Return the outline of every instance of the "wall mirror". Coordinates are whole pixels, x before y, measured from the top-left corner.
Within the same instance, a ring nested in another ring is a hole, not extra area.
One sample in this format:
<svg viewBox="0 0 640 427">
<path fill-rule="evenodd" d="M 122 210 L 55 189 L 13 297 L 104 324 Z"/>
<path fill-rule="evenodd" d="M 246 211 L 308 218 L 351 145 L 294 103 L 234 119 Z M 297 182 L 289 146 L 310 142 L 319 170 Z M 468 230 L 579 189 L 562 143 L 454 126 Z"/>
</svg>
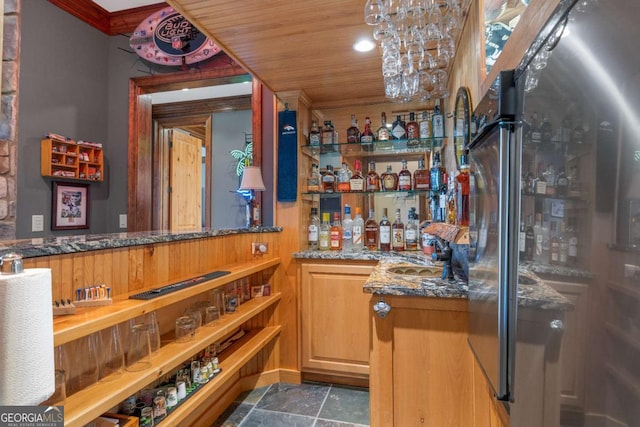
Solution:
<svg viewBox="0 0 640 427">
<path fill-rule="evenodd" d="M 456 96 L 454 110 L 453 134 L 454 142 L 454 149 L 457 168 L 459 168 L 462 154 L 464 153 L 464 150 L 470 141 L 471 131 L 471 100 L 469 91 L 467 87 L 462 86 L 458 90 Z"/>
</svg>

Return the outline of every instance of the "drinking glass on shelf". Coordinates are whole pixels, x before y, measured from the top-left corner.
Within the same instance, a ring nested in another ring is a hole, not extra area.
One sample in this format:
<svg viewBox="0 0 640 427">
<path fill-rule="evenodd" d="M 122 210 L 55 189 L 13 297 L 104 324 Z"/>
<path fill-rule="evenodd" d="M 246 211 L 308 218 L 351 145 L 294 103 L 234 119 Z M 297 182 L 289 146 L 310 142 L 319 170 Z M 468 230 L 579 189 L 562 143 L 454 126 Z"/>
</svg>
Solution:
<svg viewBox="0 0 640 427">
<path fill-rule="evenodd" d="M 175 330 L 175 336 L 176 342 L 186 342 L 190 341 L 194 338 L 196 329 L 196 325 L 194 317 L 187 315 L 180 317 L 176 319 Z"/>
<path fill-rule="evenodd" d="M 67 377 L 66 392 L 67 396 L 71 395 L 97 382 L 99 377 L 99 364 L 97 343 L 98 339 L 95 333 L 78 339 L 70 343 L 65 344 L 65 352 L 69 355 L 74 355 L 73 363 L 68 363 L 68 369 L 66 369 Z"/>
<path fill-rule="evenodd" d="M 149 326 L 146 324 L 136 324 L 130 327 L 129 333 L 128 348 L 126 355 L 126 371 L 140 371 L 148 368 L 152 366 L 151 357 L 151 347 L 149 330 Z"/>
<path fill-rule="evenodd" d="M 202 322 L 203 318 L 201 310 L 197 308 L 191 307 L 186 309 L 183 315 L 191 317 L 194 321 L 195 328 L 194 329 L 194 333 L 201 325 L 202 327 Z"/>
<path fill-rule="evenodd" d="M 225 312 L 228 313 L 235 313 L 239 304 L 238 303 L 238 297 L 236 293 L 232 292 L 230 293 L 225 294 Z"/>
<path fill-rule="evenodd" d="M 64 405 L 66 401 L 66 372 L 61 369 L 55 369 L 55 387 L 53 395 L 49 397 L 46 401 L 41 403 L 42 406 Z"/>
<path fill-rule="evenodd" d="M 213 290 L 213 305 L 214 305 L 219 308 L 220 312 L 220 316 L 222 316 L 226 314 L 224 293 L 222 289 L 218 288 L 218 289 Z"/>
<path fill-rule="evenodd" d="M 99 375 L 101 381 L 106 381 L 116 379 L 124 371 L 125 367 L 124 350 L 119 325 L 115 325 L 101 331 L 101 348 L 102 358 Z"/>
<path fill-rule="evenodd" d="M 213 326 L 217 324 L 220 318 L 220 311 L 218 307 L 216 306 L 208 306 L 205 310 L 205 319 L 204 326 Z"/>
<path fill-rule="evenodd" d="M 130 327 L 136 324 L 144 324 L 148 326 L 151 349 L 152 353 L 156 352 L 161 346 L 161 341 L 159 324 L 156 312 L 155 311 L 144 314 L 146 315 L 136 317 L 136 318 L 130 320 Z"/>
</svg>

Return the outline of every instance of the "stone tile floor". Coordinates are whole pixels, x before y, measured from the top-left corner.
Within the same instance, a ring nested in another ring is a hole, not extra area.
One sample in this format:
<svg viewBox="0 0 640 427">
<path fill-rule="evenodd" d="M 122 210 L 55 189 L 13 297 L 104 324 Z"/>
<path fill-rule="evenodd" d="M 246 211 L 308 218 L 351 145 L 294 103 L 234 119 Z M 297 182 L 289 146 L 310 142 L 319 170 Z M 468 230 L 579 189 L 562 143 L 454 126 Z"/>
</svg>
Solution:
<svg viewBox="0 0 640 427">
<path fill-rule="evenodd" d="M 365 427 L 369 425 L 369 394 L 367 389 L 330 384 L 304 382 L 300 385 L 284 383 L 278 383 L 243 393 L 230 405 L 211 427 L 251 427 L 255 426 L 278 427 L 292 426 L 299 427 Z"/>
</svg>

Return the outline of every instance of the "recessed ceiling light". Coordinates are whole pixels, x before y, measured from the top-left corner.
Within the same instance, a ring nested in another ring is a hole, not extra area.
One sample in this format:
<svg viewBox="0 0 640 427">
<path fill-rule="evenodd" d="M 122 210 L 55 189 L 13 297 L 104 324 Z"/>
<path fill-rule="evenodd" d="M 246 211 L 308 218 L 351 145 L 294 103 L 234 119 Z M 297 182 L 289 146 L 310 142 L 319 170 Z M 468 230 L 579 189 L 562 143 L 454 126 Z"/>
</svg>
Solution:
<svg viewBox="0 0 640 427">
<path fill-rule="evenodd" d="M 372 41 L 368 39 L 363 39 L 358 41 L 353 45 L 353 49 L 359 52 L 367 52 L 373 50 L 375 47 L 375 43 Z"/>
<path fill-rule="evenodd" d="M 190 90 L 188 89 L 190 88 L 183 88 L 181 90 L 185 92 Z"/>
</svg>

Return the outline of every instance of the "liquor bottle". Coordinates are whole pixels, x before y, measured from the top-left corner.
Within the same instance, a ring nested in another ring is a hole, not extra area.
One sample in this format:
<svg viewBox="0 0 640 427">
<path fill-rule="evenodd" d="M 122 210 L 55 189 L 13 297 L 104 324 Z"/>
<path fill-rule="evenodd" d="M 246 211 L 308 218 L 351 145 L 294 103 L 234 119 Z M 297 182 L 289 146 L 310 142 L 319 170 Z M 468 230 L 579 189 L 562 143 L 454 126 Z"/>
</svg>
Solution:
<svg viewBox="0 0 640 427">
<path fill-rule="evenodd" d="M 403 159 L 401 162 L 402 166 L 401 165 L 401 170 L 398 175 L 398 190 L 403 191 L 407 191 L 412 190 L 412 177 L 411 173 L 408 169 L 407 161 Z"/>
<path fill-rule="evenodd" d="M 555 195 L 556 172 L 554 166 L 551 162 L 547 167 L 543 174 L 544 178 L 546 182 L 545 194 L 551 196 Z"/>
<path fill-rule="evenodd" d="M 446 197 L 447 213 L 446 222 L 449 224 L 455 225 L 457 220 L 457 201 L 456 192 L 455 177 L 453 172 L 448 175 L 448 181 Z"/>
<path fill-rule="evenodd" d="M 534 227 L 535 240 L 535 244 L 534 259 L 538 262 L 543 261 L 543 241 L 542 216 L 541 212 L 535 214 L 536 221 Z"/>
<path fill-rule="evenodd" d="M 381 174 L 380 179 L 381 183 L 382 191 L 396 191 L 398 188 L 398 175 L 392 171 L 392 166 L 389 164 L 386 171 Z"/>
<path fill-rule="evenodd" d="M 555 194 L 558 196 L 564 197 L 568 195 L 569 180 L 566 175 L 564 168 L 561 168 L 556 178 L 555 189 Z"/>
<path fill-rule="evenodd" d="M 319 250 L 319 238 L 320 224 L 320 220 L 318 216 L 318 210 L 315 206 L 311 208 L 310 220 L 308 228 L 308 248 L 311 250 Z"/>
<path fill-rule="evenodd" d="M 547 182 L 544 176 L 544 172 L 542 163 L 540 163 L 538 167 L 538 172 L 537 176 L 535 180 L 535 193 L 537 194 L 546 195 L 547 191 Z"/>
<path fill-rule="evenodd" d="M 569 217 L 569 225 L 567 231 L 567 240 L 568 244 L 567 255 L 567 263 L 572 266 L 576 266 L 578 263 L 578 239 L 577 228 L 576 222 L 574 217 Z"/>
<path fill-rule="evenodd" d="M 322 222 L 320 226 L 319 233 L 319 250 L 330 250 L 330 244 L 330 213 L 326 212 L 322 212 Z"/>
<path fill-rule="evenodd" d="M 342 250 L 346 252 L 351 252 L 353 248 L 353 228 L 354 222 L 351 216 L 351 208 L 349 205 L 345 205 L 344 210 L 344 218 L 342 224 Z"/>
<path fill-rule="evenodd" d="M 319 129 L 317 120 L 312 120 L 312 125 L 309 134 L 309 145 L 314 146 L 319 146 L 321 143 L 321 134 Z"/>
<path fill-rule="evenodd" d="M 541 142 L 542 135 L 541 134 L 540 124 L 538 118 L 537 112 L 534 112 L 531 121 L 531 129 L 530 133 L 531 137 L 531 143 L 535 145 L 540 144 Z"/>
<path fill-rule="evenodd" d="M 456 224 L 460 226 L 469 226 L 469 207 L 470 185 L 469 173 L 468 156 L 465 152 L 461 157 L 460 168 L 460 172 L 456 177 L 456 190 L 457 204 L 456 202 L 457 213 Z"/>
<path fill-rule="evenodd" d="M 352 243 L 353 251 L 359 252 L 363 250 L 364 244 L 364 235 L 365 231 L 364 220 L 361 214 L 361 208 L 356 206 L 355 211 L 355 217 L 353 221 Z"/>
<path fill-rule="evenodd" d="M 367 219 L 365 223 L 365 244 L 368 250 L 377 251 L 378 249 L 379 227 L 375 217 L 373 209 L 369 209 L 369 214 Z"/>
<path fill-rule="evenodd" d="M 550 227 L 550 256 L 549 260 L 551 264 L 559 264 L 560 259 L 559 258 L 559 241 L 558 234 L 555 222 L 551 222 Z"/>
<path fill-rule="evenodd" d="M 418 229 L 417 216 L 416 212 L 415 207 L 410 207 L 408 215 L 408 221 L 405 227 L 405 246 L 406 250 L 418 250 Z"/>
<path fill-rule="evenodd" d="M 380 191 L 381 187 L 380 186 L 380 178 L 375 169 L 375 161 L 369 161 L 369 165 L 368 172 L 366 180 L 366 191 Z"/>
<path fill-rule="evenodd" d="M 432 138 L 433 134 L 432 129 L 432 121 L 428 115 L 428 111 L 423 111 L 421 120 L 419 124 L 419 136 L 421 140 L 421 145 L 425 145 L 428 143 L 424 140 Z"/>
<path fill-rule="evenodd" d="M 547 114 L 544 114 L 542 123 L 540 125 L 540 136 L 542 144 L 550 144 L 552 139 L 553 132 L 552 130 L 552 126 L 550 122 Z"/>
<path fill-rule="evenodd" d="M 396 209 L 395 213 L 395 217 L 394 221 L 392 225 L 391 240 L 391 246 L 394 251 L 404 251 L 404 237 L 405 229 L 404 224 L 401 219 L 401 209 Z"/>
<path fill-rule="evenodd" d="M 519 259 L 522 260 L 526 260 L 526 229 L 525 224 L 523 219 L 521 218 L 520 222 L 520 226 L 518 242 L 519 252 Z"/>
<path fill-rule="evenodd" d="M 340 212 L 334 212 L 333 222 L 330 228 L 330 250 L 342 250 L 343 233 L 343 229 L 340 220 Z"/>
<path fill-rule="evenodd" d="M 406 123 L 402 119 L 401 115 L 397 115 L 395 120 L 392 125 L 391 135 L 391 139 L 398 140 L 402 140 L 406 138 Z"/>
<path fill-rule="evenodd" d="M 322 188 L 323 192 L 328 193 L 333 193 L 335 190 L 335 177 L 332 165 L 327 165 L 324 173 L 322 176 Z"/>
<path fill-rule="evenodd" d="M 430 171 L 425 168 L 425 162 L 422 158 L 418 160 L 418 169 L 415 170 L 413 176 L 413 186 L 415 190 L 430 190 Z"/>
<path fill-rule="evenodd" d="M 444 171 L 441 165 L 440 153 L 436 151 L 434 154 L 433 165 L 430 171 L 430 189 L 433 191 L 440 191 L 444 186 L 446 190 L 446 184 L 444 181 Z"/>
<path fill-rule="evenodd" d="M 415 121 L 415 112 L 410 112 L 409 117 L 409 121 L 406 125 L 406 129 L 407 147 L 413 148 L 419 146 L 420 140 L 419 142 L 420 136 L 420 129 L 419 124 Z"/>
<path fill-rule="evenodd" d="M 351 126 L 346 130 L 347 136 L 347 143 L 359 143 L 360 141 L 360 131 L 359 131 L 356 118 L 354 114 L 352 114 L 351 117 Z"/>
<path fill-rule="evenodd" d="M 361 161 L 357 159 L 354 162 L 354 171 L 350 179 L 350 192 L 363 192 L 365 187 L 364 182 L 364 178 L 362 174 L 361 165 Z"/>
<path fill-rule="evenodd" d="M 391 249 L 391 224 L 387 216 L 387 208 L 383 208 L 383 214 L 381 220 L 379 224 L 379 242 L 380 250 L 388 253 Z"/>
<path fill-rule="evenodd" d="M 380 127 L 376 130 L 376 141 L 381 142 L 383 144 L 377 143 L 377 147 L 381 149 L 390 149 L 392 146 L 386 143 L 390 140 L 390 133 L 386 123 L 386 116 L 385 112 L 381 112 L 381 123 Z"/>
<path fill-rule="evenodd" d="M 348 166 L 346 162 L 343 162 L 341 168 L 338 172 L 337 181 L 336 187 L 338 192 L 350 192 L 350 180 L 352 176 L 352 173 Z"/>
<path fill-rule="evenodd" d="M 442 114 L 438 105 L 436 105 L 432 116 L 432 126 L 433 138 L 444 138 L 444 118 Z"/>
<path fill-rule="evenodd" d="M 325 121 L 324 122 L 325 126 L 322 131 L 322 145 L 324 145 L 329 146 L 337 143 L 337 140 L 334 139 L 335 134 L 334 131 L 335 130 L 333 125 L 331 121 L 327 120 Z"/>
<path fill-rule="evenodd" d="M 529 216 L 528 223 L 525 230 L 525 260 L 530 261 L 534 260 L 534 254 L 535 250 L 536 240 L 533 224 L 533 220 L 532 216 Z"/>
<path fill-rule="evenodd" d="M 566 235 L 566 231 L 564 223 L 560 223 L 560 230 L 558 234 L 559 246 L 559 263 L 562 265 L 566 265 L 568 261 L 568 240 Z"/>
<path fill-rule="evenodd" d="M 365 117 L 365 122 L 364 129 L 360 136 L 360 142 L 364 151 L 371 151 L 373 147 L 374 135 L 373 131 L 371 129 L 371 122 L 369 117 Z"/>
<path fill-rule="evenodd" d="M 318 165 L 316 164 L 312 164 L 311 171 L 307 179 L 307 192 L 312 193 L 321 191 L 321 176 L 319 172 Z"/>
</svg>

